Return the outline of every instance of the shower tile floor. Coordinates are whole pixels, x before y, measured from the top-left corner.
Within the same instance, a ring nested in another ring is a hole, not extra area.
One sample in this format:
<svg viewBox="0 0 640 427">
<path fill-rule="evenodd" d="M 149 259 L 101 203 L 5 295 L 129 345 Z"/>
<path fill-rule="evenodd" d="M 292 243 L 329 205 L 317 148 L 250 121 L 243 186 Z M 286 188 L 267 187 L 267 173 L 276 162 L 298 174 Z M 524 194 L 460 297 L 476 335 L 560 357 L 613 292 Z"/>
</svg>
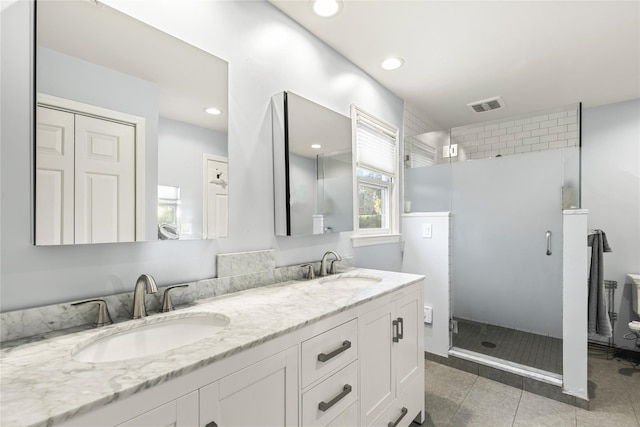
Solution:
<svg viewBox="0 0 640 427">
<path fill-rule="evenodd" d="M 562 374 L 562 340 L 560 339 L 478 322 L 458 318 L 454 318 L 458 323 L 458 333 L 453 335 L 453 346 L 535 368 L 557 374 Z"/>
</svg>

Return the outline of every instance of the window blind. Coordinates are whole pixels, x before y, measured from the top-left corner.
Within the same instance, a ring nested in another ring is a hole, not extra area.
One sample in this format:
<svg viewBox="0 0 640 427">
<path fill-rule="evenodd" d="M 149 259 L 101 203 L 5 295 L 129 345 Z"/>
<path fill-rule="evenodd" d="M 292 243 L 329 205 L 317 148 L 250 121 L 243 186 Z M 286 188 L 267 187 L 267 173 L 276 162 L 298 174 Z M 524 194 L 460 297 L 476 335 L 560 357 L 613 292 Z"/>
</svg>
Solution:
<svg viewBox="0 0 640 427">
<path fill-rule="evenodd" d="M 385 174 L 394 176 L 397 168 L 396 149 L 396 131 L 385 127 L 373 121 L 359 115 L 356 128 L 357 154 L 356 160 L 357 166 Z"/>
<path fill-rule="evenodd" d="M 413 139 L 410 143 L 410 152 L 409 156 L 410 162 L 410 167 L 414 168 L 434 165 L 436 162 L 436 148 L 424 142 L 417 140 Z"/>
</svg>

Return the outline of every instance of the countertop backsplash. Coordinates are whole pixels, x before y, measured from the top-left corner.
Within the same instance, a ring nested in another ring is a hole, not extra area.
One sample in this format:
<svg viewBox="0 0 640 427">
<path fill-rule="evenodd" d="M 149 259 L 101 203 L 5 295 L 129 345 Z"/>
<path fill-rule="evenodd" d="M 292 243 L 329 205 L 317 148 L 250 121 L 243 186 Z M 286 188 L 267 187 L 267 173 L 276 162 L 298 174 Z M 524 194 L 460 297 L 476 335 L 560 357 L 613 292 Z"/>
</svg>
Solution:
<svg viewBox="0 0 640 427">
<path fill-rule="evenodd" d="M 198 300 L 254 288 L 295 280 L 302 280 L 306 270 L 297 265 L 276 267 L 274 249 L 257 251 L 232 253 L 217 255 L 217 267 L 218 277 L 207 279 L 158 287 L 158 293 L 146 295 L 146 310 L 151 313 L 160 311 L 164 290 L 171 286 L 187 284 L 186 288 L 176 289 L 170 294 L 175 307 L 188 306 Z M 56 331 L 72 332 L 67 329 L 81 330 L 91 329 L 96 317 L 96 306 L 92 304 L 73 306 L 71 302 L 0 313 L 0 340 L 4 346 L 5 341 L 20 340 L 11 344 L 19 345 L 22 339 L 38 340 L 40 336 L 46 334 L 48 339 Z M 105 300 L 114 323 L 130 319 L 133 301 L 133 291 L 125 293 L 93 297 Z M 342 272 L 355 267 L 354 258 L 344 258 L 338 265 L 338 271 Z M 320 261 L 312 262 L 315 271 L 319 271 Z"/>
</svg>

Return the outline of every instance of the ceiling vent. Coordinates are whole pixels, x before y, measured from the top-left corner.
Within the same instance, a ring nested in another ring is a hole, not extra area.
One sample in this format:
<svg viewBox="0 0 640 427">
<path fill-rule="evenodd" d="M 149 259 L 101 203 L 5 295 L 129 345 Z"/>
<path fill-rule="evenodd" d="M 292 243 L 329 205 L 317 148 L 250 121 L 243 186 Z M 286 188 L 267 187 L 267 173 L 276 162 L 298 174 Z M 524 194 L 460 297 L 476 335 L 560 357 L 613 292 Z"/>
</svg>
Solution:
<svg viewBox="0 0 640 427">
<path fill-rule="evenodd" d="M 484 100 L 473 102 L 466 105 L 473 111 L 479 113 L 499 109 L 504 107 L 504 101 L 499 97 L 488 98 Z"/>
</svg>

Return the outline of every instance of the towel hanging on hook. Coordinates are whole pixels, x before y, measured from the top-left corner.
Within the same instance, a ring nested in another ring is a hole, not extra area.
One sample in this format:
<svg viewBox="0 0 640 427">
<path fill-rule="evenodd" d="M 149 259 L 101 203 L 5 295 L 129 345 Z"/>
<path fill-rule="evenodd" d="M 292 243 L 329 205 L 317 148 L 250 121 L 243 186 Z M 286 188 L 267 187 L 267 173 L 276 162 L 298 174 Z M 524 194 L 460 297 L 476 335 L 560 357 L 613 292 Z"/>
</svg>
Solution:
<svg viewBox="0 0 640 427">
<path fill-rule="evenodd" d="M 613 252 L 607 241 L 606 235 L 602 230 L 596 229 L 588 236 L 587 243 L 592 248 L 591 255 L 591 262 L 588 283 L 588 333 L 599 335 L 603 337 L 608 338 L 612 336 L 612 327 L 608 312 L 607 302 L 605 297 L 604 280 L 604 261 L 603 252 Z"/>
</svg>

